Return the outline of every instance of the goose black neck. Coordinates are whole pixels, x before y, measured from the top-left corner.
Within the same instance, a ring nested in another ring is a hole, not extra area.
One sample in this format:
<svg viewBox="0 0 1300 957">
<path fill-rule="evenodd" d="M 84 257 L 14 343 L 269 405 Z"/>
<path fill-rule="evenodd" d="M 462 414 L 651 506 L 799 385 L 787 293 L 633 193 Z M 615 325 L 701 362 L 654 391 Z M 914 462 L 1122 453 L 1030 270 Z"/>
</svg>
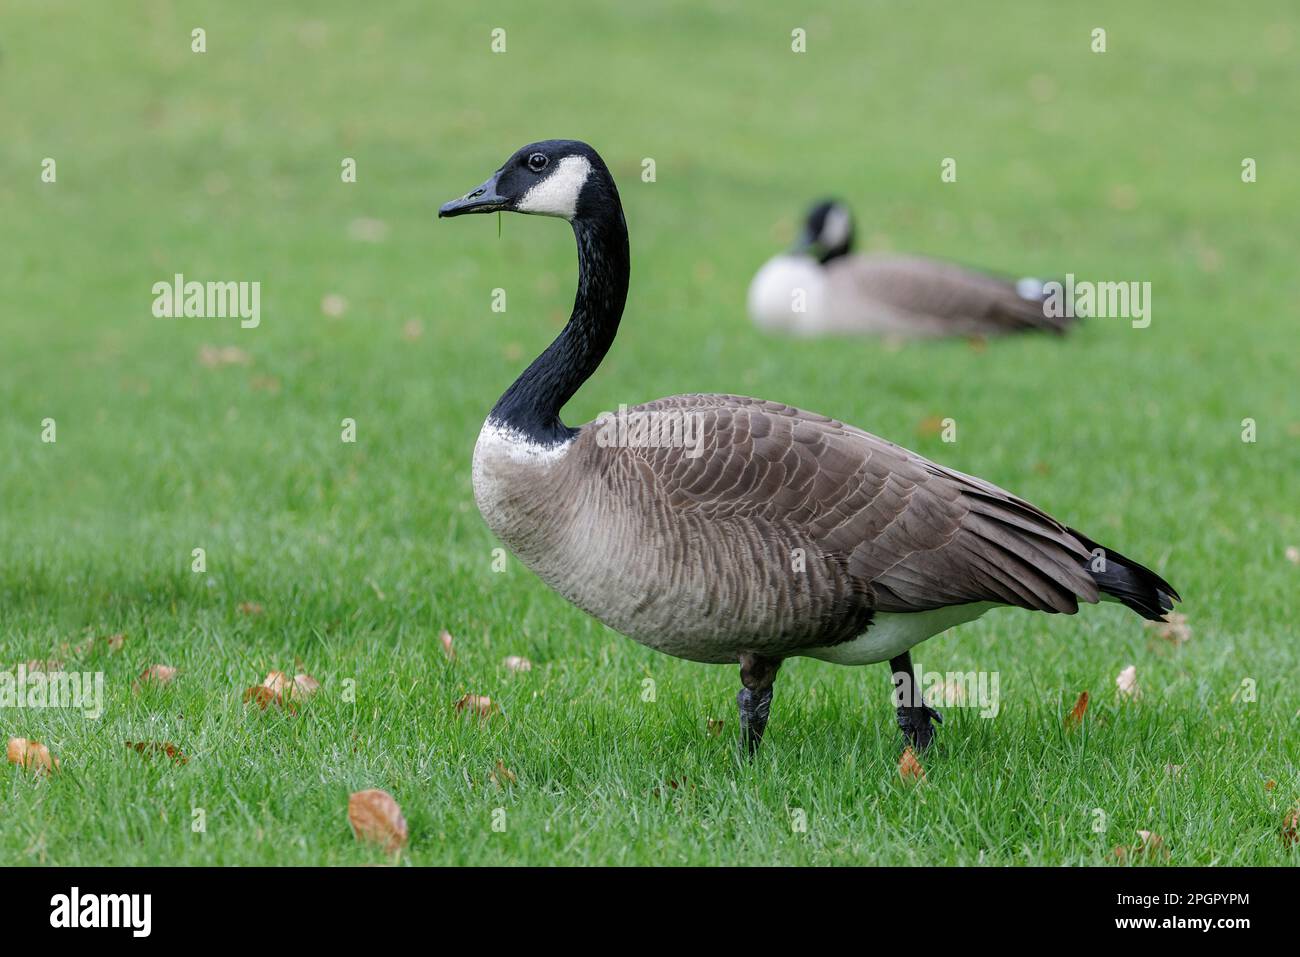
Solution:
<svg viewBox="0 0 1300 957">
<path fill-rule="evenodd" d="M 534 442 L 549 445 L 568 440 L 575 433 L 560 421 L 560 410 L 595 371 L 614 341 L 626 300 L 630 270 L 628 235 L 622 211 L 615 195 L 614 202 L 573 220 L 579 263 L 578 286 L 571 317 L 559 336 L 519 377 L 502 396 L 492 411 L 491 418 Z"/>
</svg>

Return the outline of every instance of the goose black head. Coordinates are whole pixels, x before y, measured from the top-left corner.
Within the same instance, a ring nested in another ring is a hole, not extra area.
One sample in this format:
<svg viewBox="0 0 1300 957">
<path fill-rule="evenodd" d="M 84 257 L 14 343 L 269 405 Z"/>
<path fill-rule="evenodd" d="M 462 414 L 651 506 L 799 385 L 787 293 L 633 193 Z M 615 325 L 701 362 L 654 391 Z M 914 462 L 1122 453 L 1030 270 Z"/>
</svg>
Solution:
<svg viewBox="0 0 1300 957">
<path fill-rule="evenodd" d="M 803 231 L 795 247 L 796 251 L 813 256 L 822 264 L 851 251 L 854 239 L 854 224 L 852 215 L 847 205 L 835 200 L 825 200 L 814 205 L 807 214 Z"/>
<path fill-rule="evenodd" d="M 585 143 L 573 140 L 546 140 L 527 145 L 519 149 L 484 183 L 464 196 L 443 204 L 439 211 L 439 218 L 475 213 L 509 211 L 558 217 L 574 222 L 619 208 L 617 192 L 608 169 L 595 150 Z"/>
</svg>

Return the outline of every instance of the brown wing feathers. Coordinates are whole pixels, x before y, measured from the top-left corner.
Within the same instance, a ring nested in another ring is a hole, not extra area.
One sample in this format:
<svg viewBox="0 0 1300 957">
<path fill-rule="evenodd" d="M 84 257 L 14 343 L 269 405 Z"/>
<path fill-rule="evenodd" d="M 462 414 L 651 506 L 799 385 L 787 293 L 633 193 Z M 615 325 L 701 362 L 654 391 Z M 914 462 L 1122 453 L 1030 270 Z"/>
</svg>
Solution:
<svg viewBox="0 0 1300 957">
<path fill-rule="evenodd" d="M 920 322 L 951 323 L 962 333 L 988 333 L 1041 330 L 1063 333 L 1070 319 L 1046 316 L 1041 297 L 1029 298 L 1022 296 L 1013 281 L 937 260 L 916 257 L 876 254 L 848 258 L 840 268 L 853 270 L 858 287 L 865 296 L 912 315 Z"/>
<path fill-rule="evenodd" d="M 732 396 L 677 396 L 638 407 L 638 411 L 677 409 L 699 416 L 705 448 L 695 459 L 674 448 L 628 450 L 648 465 L 659 490 L 652 496 L 683 512 L 700 512 L 709 528 L 720 528 L 728 518 L 763 523 L 783 542 L 803 542 L 846 568 L 857 586 L 874 594 L 874 607 L 879 611 L 912 612 L 971 602 L 995 602 L 1050 612 L 1075 612 L 1079 601 L 1097 602 L 1100 587 L 1143 614 L 1169 607 L 1167 596 L 1178 597 L 1161 578 L 1116 554 L 1110 576 L 1089 573 L 1088 564 L 1094 544 L 1026 502 L 982 480 L 947 469 L 860 430 L 779 404 Z M 754 557 L 757 563 L 781 561 L 780 556 Z"/>
</svg>

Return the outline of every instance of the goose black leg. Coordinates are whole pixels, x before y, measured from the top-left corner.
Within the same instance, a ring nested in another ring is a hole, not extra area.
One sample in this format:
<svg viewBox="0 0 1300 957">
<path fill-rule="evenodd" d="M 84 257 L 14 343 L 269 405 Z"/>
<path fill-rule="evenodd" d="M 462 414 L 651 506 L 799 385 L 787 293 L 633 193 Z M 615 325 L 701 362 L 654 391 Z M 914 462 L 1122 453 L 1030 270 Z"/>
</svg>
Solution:
<svg viewBox="0 0 1300 957">
<path fill-rule="evenodd" d="M 752 756 L 757 752 L 768 720 L 773 692 L 773 684 L 782 660 L 752 654 L 745 654 L 740 657 L 742 687 L 737 696 L 740 720 L 742 753 Z"/>
<path fill-rule="evenodd" d="M 942 717 L 939 712 L 925 704 L 922 698 L 921 690 L 916 681 L 909 651 L 890 660 L 894 693 L 894 700 L 898 724 L 904 735 L 906 745 L 910 745 L 919 751 L 928 748 L 933 739 L 934 729 L 931 724 L 931 718 L 942 725 Z"/>
</svg>

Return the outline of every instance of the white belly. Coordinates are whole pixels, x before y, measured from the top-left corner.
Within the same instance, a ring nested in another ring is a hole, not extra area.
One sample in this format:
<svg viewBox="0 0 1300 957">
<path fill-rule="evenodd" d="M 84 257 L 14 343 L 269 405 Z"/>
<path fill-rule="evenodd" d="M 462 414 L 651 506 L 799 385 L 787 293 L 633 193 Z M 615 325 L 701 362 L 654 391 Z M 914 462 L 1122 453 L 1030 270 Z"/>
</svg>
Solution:
<svg viewBox="0 0 1300 957">
<path fill-rule="evenodd" d="M 766 262 L 750 283 L 747 300 L 749 314 L 756 324 L 767 330 L 808 334 L 823 331 L 826 308 L 826 278 L 824 268 L 811 257 L 796 255 L 780 255 Z"/>
<path fill-rule="evenodd" d="M 888 661 L 922 641 L 959 624 L 973 620 L 997 605 L 986 602 L 960 605 L 914 613 L 878 613 L 867 631 L 853 640 L 829 647 L 810 649 L 801 654 L 805 656 L 843 665 L 859 665 Z"/>
</svg>

